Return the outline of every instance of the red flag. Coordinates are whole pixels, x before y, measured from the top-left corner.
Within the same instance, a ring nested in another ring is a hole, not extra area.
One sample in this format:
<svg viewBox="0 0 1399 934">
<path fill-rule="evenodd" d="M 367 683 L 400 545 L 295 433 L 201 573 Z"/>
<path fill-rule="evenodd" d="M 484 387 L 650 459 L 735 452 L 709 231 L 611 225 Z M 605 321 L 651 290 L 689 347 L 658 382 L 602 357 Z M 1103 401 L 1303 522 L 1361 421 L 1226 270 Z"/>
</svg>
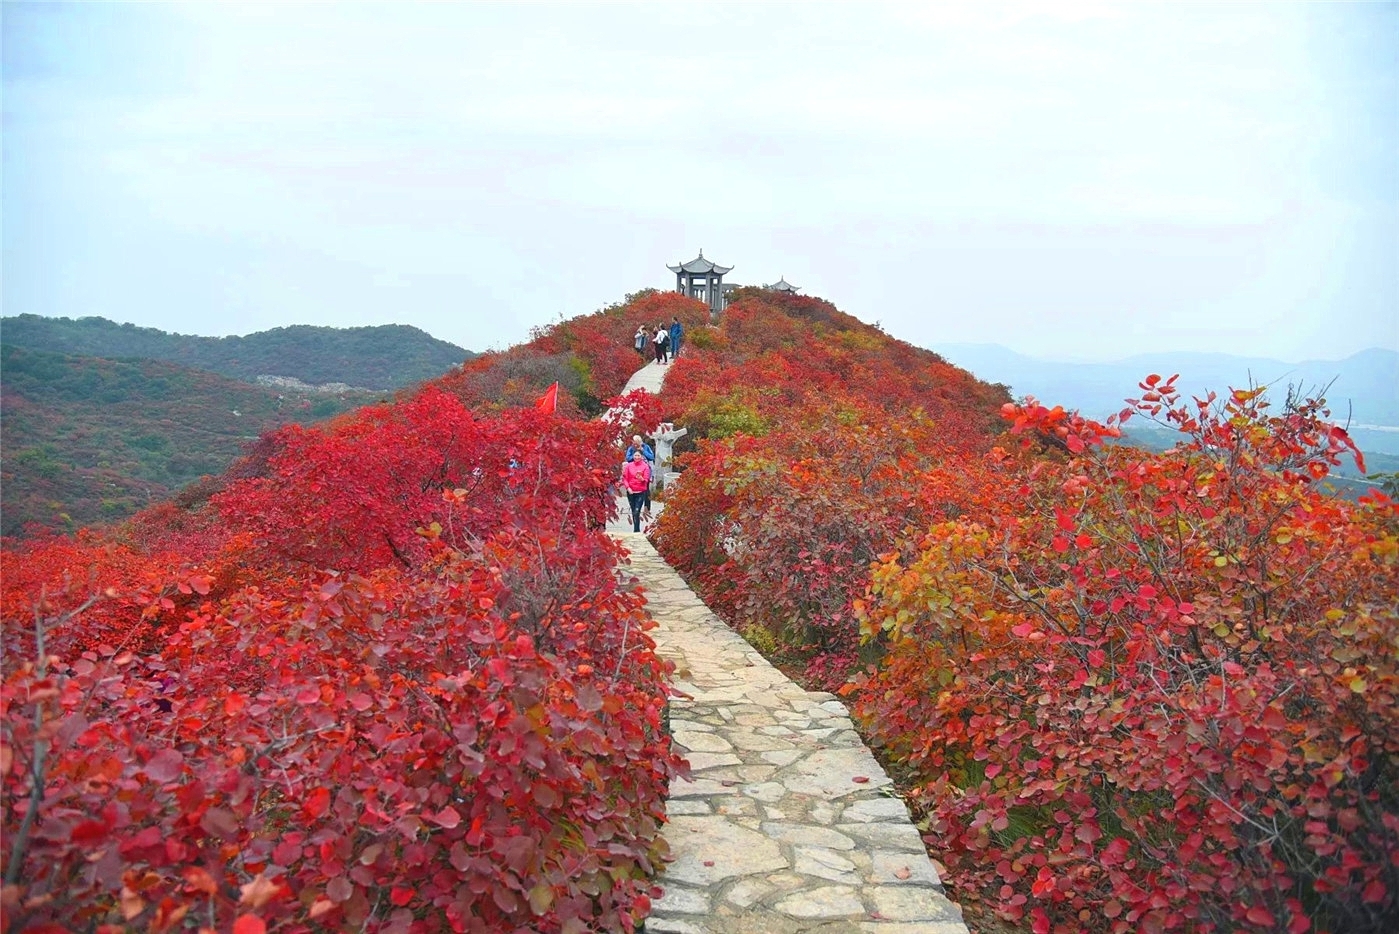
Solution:
<svg viewBox="0 0 1399 934">
<path fill-rule="evenodd" d="M 546 414 L 553 414 L 556 410 L 559 384 L 556 380 L 537 401 L 535 405 L 536 409 Z"/>
</svg>

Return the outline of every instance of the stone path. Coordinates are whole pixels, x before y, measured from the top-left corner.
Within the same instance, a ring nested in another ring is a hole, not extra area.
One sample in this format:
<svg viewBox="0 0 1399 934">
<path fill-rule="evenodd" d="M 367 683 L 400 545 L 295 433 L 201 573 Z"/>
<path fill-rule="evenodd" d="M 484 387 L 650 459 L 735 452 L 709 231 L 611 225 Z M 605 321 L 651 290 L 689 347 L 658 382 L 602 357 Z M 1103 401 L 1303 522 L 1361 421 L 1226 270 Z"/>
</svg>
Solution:
<svg viewBox="0 0 1399 934">
<path fill-rule="evenodd" d="M 892 795 L 891 782 L 855 732 L 844 705 L 831 694 L 806 692 L 781 674 L 711 612 L 659 556 L 644 535 L 616 531 L 632 558 L 631 568 L 647 595 L 660 653 L 677 665 L 670 721 L 677 749 L 691 762 L 692 780 L 675 780 L 670 790 L 666 835 L 674 858 L 657 880 L 664 890 L 644 928 L 650 934 L 846 934 L 967 934 L 959 910 L 947 898 L 903 802 Z"/>
<path fill-rule="evenodd" d="M 670 364 L 658 364 L 653 359 L 633 374 L 623 389 L 621 395 L 625 394 L 637 389 L 644 389 L 653 394 L 657 394 L 661 391 L 666 371 Z"/>
</svg>

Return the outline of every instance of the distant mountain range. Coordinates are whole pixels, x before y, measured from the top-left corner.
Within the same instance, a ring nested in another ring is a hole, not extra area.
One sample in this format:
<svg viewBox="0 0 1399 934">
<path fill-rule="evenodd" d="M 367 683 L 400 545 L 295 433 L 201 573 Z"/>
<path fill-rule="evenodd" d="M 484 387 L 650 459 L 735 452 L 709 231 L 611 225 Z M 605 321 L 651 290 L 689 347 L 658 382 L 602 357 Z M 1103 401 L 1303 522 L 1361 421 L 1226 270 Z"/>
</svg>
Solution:
<svg viewBox="0 0 1399 934">
<path fill-rule="evenodd" d="M 162 360 L 243 380 L 252 380 L 262 375 L 292 378 L 310 384 L 342 382 L 372 390 L 393 390 L 440 376 L 476 354 L 435 338 L 415 327 L 400 325 L 347 328 L 289 326 L 243 336 L 209 337 L 182 335 L 110 321 L 102 317 L 56 318 L 25 314 L 0 319 L 0 343 L 55 353 L 120 359 L 131 358 Z"/>
<path fill-rule="evenodd" d="M 50 353 L 5 345 L 0 350 L 0 534 L 16 535 L 30 524 L 61 531 L 125 517 L 207 475 L 219 475 L 261 434 L 284 423 L 322 420 L 386 396 L 378 392 L 300 393 L 280 387 L 265 387 L 158 360 L 116 360 Z"/>
<path fill-rule="evenodd" d="M 935 344 L 931 349 L 983 379 L 1008 385 L 1015 396 L 1032 395 L 1048 405 L 1061 405 L 1100 418 L 1121 410 L 1125 399 L 1140 396 L 1139 382 L 1152 372 L 1166 377 L 1179 372 L 1177 384 L 1186 395 L 1244 387 L 1251 383 L 1269 385 L 1279 398 L 1290 384 L 1311 391 L 1331 384 L 1325 395 L 1335 420 L 1350 423 L 1363 449 L 1399 453 L 1399 352 L 1377 348 L 1368 349 L 1338 361 L 1311 360 L 1298 363 L 1214 353 L 1167 352 L 1141 355 L 1110 363 L 1068 363 L 1047 361 L 1023 355 L 996 344 Z"/>
<path fill-rule="evenodd" d="M 443 375 L 474 355 L 412 327 L 395 325 L 344 329 L 295 325 L 241 337 L 212 338 L 178 335 L 97 318 L 67 319 L 24 315 L 0 318 L 0 534 L 13 535 L 32 525 L 61 530 L 123 518 L 209 474 L 221 474 L 261 433 L 287 422 L 313 422 L 386 397 L 394 390 Z"/>
</svg>

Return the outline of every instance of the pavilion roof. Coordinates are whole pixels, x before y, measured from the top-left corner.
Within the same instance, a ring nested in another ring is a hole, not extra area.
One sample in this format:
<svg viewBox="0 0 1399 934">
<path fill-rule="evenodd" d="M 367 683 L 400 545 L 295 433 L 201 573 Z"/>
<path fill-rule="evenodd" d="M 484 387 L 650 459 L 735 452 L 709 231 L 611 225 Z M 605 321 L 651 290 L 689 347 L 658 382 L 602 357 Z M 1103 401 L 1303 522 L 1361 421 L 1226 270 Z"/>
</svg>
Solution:
<svg viewBox="0 0 1399 934">
<path fill-rule="evenodd" d="M 800 288 L 786 282 L 785 277 L 776 282 L 765 287 L 774 291 L 790 293 L 796 293 Z"/>
<path fill-rule="evenodd" d="M 713 273 L 719 275 L 724 275 L 731 271 L 733 267 L 723 267 L 705 258 L 701 249 L 697 258 L 679 265 L 667 267 L 673 272 L 678 273 L 684 272 L 689 273 Z"/>
</svg>

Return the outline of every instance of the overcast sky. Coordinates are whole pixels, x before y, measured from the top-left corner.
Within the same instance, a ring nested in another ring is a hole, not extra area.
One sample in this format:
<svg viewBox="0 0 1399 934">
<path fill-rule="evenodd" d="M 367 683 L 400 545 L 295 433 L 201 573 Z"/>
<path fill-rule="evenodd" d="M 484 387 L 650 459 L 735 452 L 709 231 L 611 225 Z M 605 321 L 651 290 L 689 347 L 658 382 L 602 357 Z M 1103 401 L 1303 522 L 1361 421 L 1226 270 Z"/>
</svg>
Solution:
<svg viewBox="0 0 1399 934">
<path fill-rule="evenodd" d="M 1399 345 L 1399 6 L 1376 3 L 1081 4 L 1053 0 L 1029 4 L 877 5 L 189 4 L 3 4 L 3 314 L 94 315 L 191 334 L 239 334 L 289 324 L 409 324 L 476 351 L 526 340 L 530 327 L 599 308 L 645 286 L 674 287 L 666 266 L 705 252 L 743 285 L 785 279 L 912 343 L 996 342 L 1042 358 L 1113 359 L 1158 349 L 1215 350 L 1302 360 Z"/>
</svg>

